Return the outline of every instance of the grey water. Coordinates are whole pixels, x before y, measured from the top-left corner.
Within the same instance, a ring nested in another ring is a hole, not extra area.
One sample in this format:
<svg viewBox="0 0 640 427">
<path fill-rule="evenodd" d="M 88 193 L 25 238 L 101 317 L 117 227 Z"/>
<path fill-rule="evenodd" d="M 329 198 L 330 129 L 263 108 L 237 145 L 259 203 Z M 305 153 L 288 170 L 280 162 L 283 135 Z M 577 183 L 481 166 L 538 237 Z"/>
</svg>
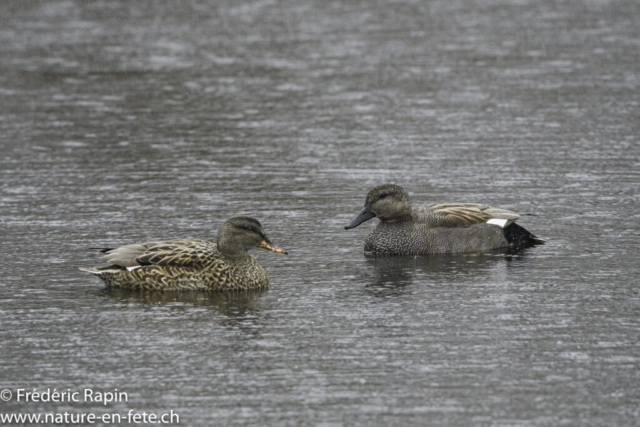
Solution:
<svg viewBox="0 0 640 427">
<path fill-rule="evenodd" d="M 24 1 L 0 1 L 0 389 L 12 392 L 12 398 L 0 402 L 0 413 L 178 413 L 180 425 L 457 426 L 627 426 L 640 424 L 640 250 L 640 3 L 629 1 L 440 0 L 358 1 Z M 254 215 L 275 244 L 289 251 L 289 256 L 258 250 L 252 252 L 270 275 L 267 291 L 233 294 L 136 294 L 106 290 L 98 279 L 77 269 L 102 264 L 92 247 L 171 238 L 215 239 L 219 225 L 234 215 Z M 478 202 L 522 212 L 521 225 L 549 242 L 522 251 L 375 260 L 363 257 L 363 242 L 377 219 L 348 232 L 342 228 L 361 210 L 368 188 L 384 183 L 404 185 L 415 203 Z M 127 400 L 117 402 L 18 402 L 17 390 L 127 392 Z"/>
</svg>

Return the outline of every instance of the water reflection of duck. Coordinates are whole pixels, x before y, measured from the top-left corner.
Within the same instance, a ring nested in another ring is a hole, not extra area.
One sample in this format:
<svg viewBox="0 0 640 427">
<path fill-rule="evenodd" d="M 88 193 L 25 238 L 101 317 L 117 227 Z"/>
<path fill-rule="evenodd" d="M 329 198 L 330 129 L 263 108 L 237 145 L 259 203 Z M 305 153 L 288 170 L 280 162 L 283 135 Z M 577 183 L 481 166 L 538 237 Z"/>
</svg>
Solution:
<svg viewBox="0 0 640 427">
<path fill-rule="evenodd" d="M 134 300 L 146 304 L 165 306 L 170 306 L 172 310 L 186 310 L 190 307 L 212 307 L 222 314 L 232 318 L 241 318 L 259 311 L 259 305 L 260 297 L 268 291 L 264 288 L 238 291 L 201 293 L 197 292 L 181 292 L 177 291 L 157 292 L 141 289 L 135 290 L 109 287 L 99 291 L 104 295 L 127 303 Z"/>
<path fill-rule="evenodd" d="M 481 204 L 463 203 L 445 203 L 424 205 L 412 208 L 407 191 L 398 185 L 387 184 L 372 188 L 367 195 L 364 208 L 360 213 L 345 229 L 353 228 L 370 219 L 376 217 L 381 221 L 365 240 L 365 253 L 373 255 L 419 255 L 439 253 L 461 253 L 474 252 L 498 248 L 525 247 L 544 242 L 514 222 L 521 216 L 514 212 Z"/>
<path fill-rule="evenodd" d="M 217 244 L 200 240 L 175 240 L 126 245 L 118 248 L 99 248 L 109 262 L 108 266 L 86 269 L 82 269 L 98 276 L 110 287 L 119 288 L 154 290 L 191 290 L 208 291 L 264 288 L 268 286 L 268 278 L 264 269 L 247 251 L 255 247 L 266 249 L 286 254 L 284 250 L 275 247 L 267 237 L 258 221 L 249 217 L 235 217 L 226 221 L 219 230 Z"/>
<path fill-rule="evenodd" d="M 396 293 L 405 292 L 408 285 L 424 281 L 432 283 L 442 282 L 448 284 L 471 279 L 480 280 L 484 277 L 494 277 L 519 266 L 527 259 L 526 254 L 529 248 L 503 248 L 475 253 L 455 254 L 433 254 L 427 257 L 421 256 L 369 257 L 366 262 L 373 268 L 366 273 L 369 277 L 364 278 L 369 282 L 367 288 L 378 293 L 387 294 L 392 290 Z"/>
</svg>

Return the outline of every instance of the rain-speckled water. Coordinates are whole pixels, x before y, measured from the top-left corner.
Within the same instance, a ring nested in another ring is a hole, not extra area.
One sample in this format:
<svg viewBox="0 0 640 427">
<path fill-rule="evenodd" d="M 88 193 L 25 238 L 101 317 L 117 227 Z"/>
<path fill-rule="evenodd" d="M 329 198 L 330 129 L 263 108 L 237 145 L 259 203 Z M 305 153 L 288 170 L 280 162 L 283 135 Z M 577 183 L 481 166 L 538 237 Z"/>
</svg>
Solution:
<svg viewBox="0 0 640 427">
<path fill-rule="evenodd" d="M 0 2 L 0 389 L 11 391 L 12 400 L 0 403 L 0 413 L 178 413 L 181 425 L 476 426 L 638 425 L 640 421 L 640 318 L 638 242 L 640 235 L 640 3 L 633 1 L 440 0 L 436 1 L 40 1 Z M 214 238 L 223 220 L 242 213 L 259 218 L 273 242 L 290 251 L 288 256 L 262 251 L 252 251 L 271 277 L 265 292 L 229 295 L 140 295 L 106 291 L 100 280 L 77 269 L 102 263 L 91 247 L 167 238 Z M 526 213 L 519 223 L 549 242 L 515 254 L 492 253 L 374 261 L 363 256 L 363 240 L 377 219 L 349 232 L 342 228 L 361 208 L 368 188 L 388 181 L 405 186 L 416 203 L 447 201 L 481 202 Z M 95 402 L 17 402 L 18 389 L 127 392 L 127 400 L 106 405 Z"/>
</svg>

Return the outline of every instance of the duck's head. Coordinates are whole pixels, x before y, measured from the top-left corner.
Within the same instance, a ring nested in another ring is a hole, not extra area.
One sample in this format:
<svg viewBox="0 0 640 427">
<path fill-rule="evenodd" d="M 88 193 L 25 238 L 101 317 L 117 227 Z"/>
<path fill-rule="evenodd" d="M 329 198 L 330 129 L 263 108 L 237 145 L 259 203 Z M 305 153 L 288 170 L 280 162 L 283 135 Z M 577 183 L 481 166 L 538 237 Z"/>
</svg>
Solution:
<svg viewBox="0 0 640 427">
<path fill-rule="evenodd" d="M 376 217 L 385 222 L 396 222 L 411 216 L 411 207 L 408 194 L 406 190 L 399 186 L 391 184 L 386 184 L 373 188 L 368 192 L 363 209 L 344 229 L 351 229 L 372 218 Z"/>
<path fill-rule="evenodd" d="M 217 244 L 220 251 L 224 253 L 231 254 L 241 252 L 245 252 L 256 247 L 273 251 L 278 253 L 287 254 L 285 250 L 276 247 L 266 235 L 262 228 L 260 222 L 253 218 L 244 216 L 230 218 L 222 226 L 219 231 L 217 239 Z"/>
</svg>

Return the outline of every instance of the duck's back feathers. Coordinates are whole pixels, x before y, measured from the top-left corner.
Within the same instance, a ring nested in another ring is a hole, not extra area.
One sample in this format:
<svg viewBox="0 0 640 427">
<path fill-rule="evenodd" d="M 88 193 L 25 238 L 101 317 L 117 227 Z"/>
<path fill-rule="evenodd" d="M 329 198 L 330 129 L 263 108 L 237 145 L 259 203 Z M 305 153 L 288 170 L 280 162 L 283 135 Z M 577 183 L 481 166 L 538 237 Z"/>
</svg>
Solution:
<svg viewBox="0 0 640 427">
<path fill-rule="evenodd" d="M 443 227 L 450 228 L 468 227 L 472 225 L 484 223 L 497 219 L 506 220 L 501 227 L 506 227 L 513 223 L 521 216 L 513 211 L 492 207 L 484 204 L 464 203 L 439 203 L 419 206 L 413 210 L 413 222 L 424 224 L 431 228 Z"/>
<path fill-rule="evenodd" d="M 132 267 L 152 265 L 182 267 L 200 269 L 209 267 L 214 261 L 223 258 L 214 243 L 201 240 L 184 240 L 174 240 L 131 244 L 116 248 L 105 248 L 100 250 L 106 254 L 102 257 L 112 265 L 128 268 Z"/>
</svg>

